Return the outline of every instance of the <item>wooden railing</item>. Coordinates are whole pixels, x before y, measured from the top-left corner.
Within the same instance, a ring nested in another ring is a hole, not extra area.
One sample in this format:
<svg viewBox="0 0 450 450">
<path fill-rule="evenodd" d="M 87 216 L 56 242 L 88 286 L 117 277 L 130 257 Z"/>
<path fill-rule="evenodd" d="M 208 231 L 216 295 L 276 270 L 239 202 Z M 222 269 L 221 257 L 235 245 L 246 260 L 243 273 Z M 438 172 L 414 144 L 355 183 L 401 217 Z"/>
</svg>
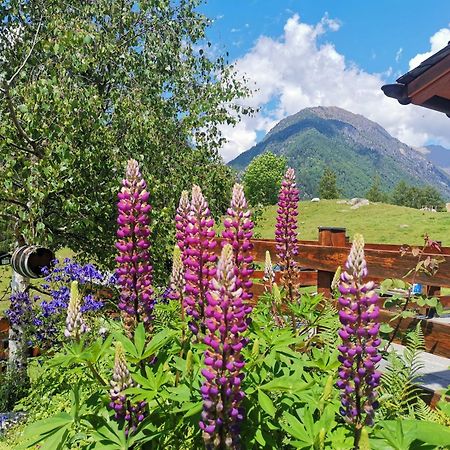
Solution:
<svg viewBox="0 0 450 450">
<path fill-rule="evenodd" d="M 438 257 L 442 260 L 436 273 L 432 277 L 422 273 L 405 275 L 416 266 L 417 258 L 409 254 L 402 256 L 400 250 L 402 245 L 376 244 L 367 243 L 364 248 L 369 272 L 369 278 L 378 281 L 388 278 L 400 278 L 422 284 L 423 290 L 427 295 L 439 297 L 444 307 L 450 307 L 450 296 L 441 296 L 441 287 L 450 287 L 450 247 L 442 247 L 440 253 L 431 248 L 425 249 L 424 256 Z M 302 270 L 300 274 L 300 286 L 316 286 L 318 292 L 329 298 L 333 276 L 337 268 L 345 264 L 351 245 L 344 228 L 336 228 L 320 227 L 317 241 L 299 240 L 299 253 L 296 259 Z M 427 351 L 441 356 L 450 357 L 450 324 L 439 322 L 432 318 L 422 318 L 428 311 L 421 311 L 421 318 L 409 318 L 401 320 L 399 341 L 403 339 L 405 332 L 420 323 L 424 332 Z M 276 253 L 274 240 L 253 240 L 255 261 L 264 262 L 266 250 L 270 252 L 274 261 Z M 0 319 L 0 359 L 5 356 L 7 337 L 7 321 Z M 265 291 L 262 283 L 263 271 L 255 271 L 254 295 L 255 299 Z M 395 314 L 392 310 L 382 309 L 381 314 L 381 320 L 390 321 Z"/>
<path fill-rule="evenodd" d="M 370 280 L 380 281 L 389 278 L 395 278 L 422 284 L 422 292 L 429 296 L 439 297 L 444 307 L 450 307 L 450 296 L 441 296 L 441 287 L 450 287 L 450 247 L 442 247 L 440 252 L 432 248 L 426 248 L 423 257 L 438 258 L 442 260 L 436 273 L 432 277 L 422 272 L 406 274 L 417 265 L 417 258 L 409 253 L 402 256 L 401 249 L 402 245 L 378 244 L 367 243 L 365 247 L 365 255 L 367 262 Z M 317 241 L 299 241 L 299 252 L 296 260 L 301 268 L 300 281 L 301 286 L 316 286 L 317 292 L 321 293 L 326 297 L 330 299 L 331 285 L 335 272 L 339 266 L 343 267 L 347 258 L 351 245 L 344 228 L 320 227 Z M 406 331 L 411 329 L 419 322 L 424 332 L 426 344 L 426 350 L 431 353 L 450 358 L 450 324 L 440 322 L 433 318 L 424 318 L 429 311 L 422 309 L 418 318 L 405 318 L 400 321 L 398 342 L 402 342 Z M 253 240 L 255 261 L 263 263 L 266 251 L 270 252 L 274 262 L 276 253 L 274 240 Z M 259 270 L 254 272 L 254 293 L 255 299 L 265 291 L 262 283 L 263 271 Z M 395 316 L 395 312 L 387 309 L 381 308 L 381 321 L 389 322 Z M 382 307 L 385 299 L 380 299 L 380 305 Z M 390 324 L 395 327 L 397 322 Z"/>
</svg>

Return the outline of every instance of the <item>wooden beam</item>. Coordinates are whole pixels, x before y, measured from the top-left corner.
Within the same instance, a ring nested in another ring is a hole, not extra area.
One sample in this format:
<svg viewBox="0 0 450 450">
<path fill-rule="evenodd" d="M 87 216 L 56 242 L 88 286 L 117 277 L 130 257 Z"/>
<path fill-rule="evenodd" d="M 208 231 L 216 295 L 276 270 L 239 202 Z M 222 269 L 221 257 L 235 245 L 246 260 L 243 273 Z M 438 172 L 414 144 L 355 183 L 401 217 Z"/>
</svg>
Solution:
<svg viewBox="0 0 450 450">
<path fill-rule="evenodd" d="M 436 82 L 447 75 L 450 71 L 450 55 L 447 56 L 420 75 L 414 80 L 407 84 L 408 96 L 411 98 L 415 96 L 418 96 L 420 92 L 430 87 L 430 85 Z"/>
</svg>

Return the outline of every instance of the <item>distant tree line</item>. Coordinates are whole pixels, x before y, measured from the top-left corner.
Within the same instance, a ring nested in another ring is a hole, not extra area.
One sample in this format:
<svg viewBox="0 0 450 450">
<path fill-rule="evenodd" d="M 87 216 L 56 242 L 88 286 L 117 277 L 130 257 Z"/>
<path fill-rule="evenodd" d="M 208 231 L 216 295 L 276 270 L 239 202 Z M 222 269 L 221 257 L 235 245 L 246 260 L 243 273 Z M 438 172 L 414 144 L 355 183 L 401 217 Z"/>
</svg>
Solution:
<svg viewBox="0 0 450 450">
<path fill-rule="evenodd" d="M 243 176 L 243 180 L 247 197 L 252 205 L 266 205 L 275 204 L 282 177 L 287 167 L 286 157 L 277 156 L 270 152 L 266 152 L 253 159 L 247 168 Z M 373 179 L 372 185 L 367 192 L 360 194 L 372 202 L 380 202 L 419 209 L 425 207 L 441 210 L 445 207 L 445 203 L 440 193 L 435 187 L 427 185 L 423 186 L 410 185 L 402 179 L 389 193 L 383 190 L 380 176 L 376 175 Z M 318 194 L 321 199 L 336 199 L 340 197 L 342 191 L 338 185 L 336 172 L 326 167 L 319 182 Z"/>
</svg>

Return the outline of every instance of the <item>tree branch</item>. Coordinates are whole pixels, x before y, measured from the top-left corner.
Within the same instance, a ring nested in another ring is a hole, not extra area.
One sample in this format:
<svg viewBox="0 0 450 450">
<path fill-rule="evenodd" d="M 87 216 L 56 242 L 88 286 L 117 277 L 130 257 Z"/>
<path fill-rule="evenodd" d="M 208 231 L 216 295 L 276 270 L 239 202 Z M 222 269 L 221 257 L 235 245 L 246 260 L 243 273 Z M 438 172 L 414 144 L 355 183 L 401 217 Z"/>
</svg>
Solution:
<svg viewBox="0 0 450 450">
<path fill-rule="evenodd" d="M 27 210 L 29 209 L 27 205 L 24 203 L 17 200 L 8 198 L 4 198 L 0 197 L 0 202 L 7 203 L 15 204 L 16 205 L 20 206 L 25 209 Z"/>
<path fill-rule="evenodd" d="M 25 66 L 31 56 L 32 53 L 37 42 L 37 38 L 42 24 L 42 18 L 41 18 L 35 33 L 31 47 L 28 53 L 22 63 L 12 76 L 6 83 L 9 86 L 7 87 L 11 86 L 14 81 L 14 80 L 20 73 Z"/>
<path fill-rule="evenodd" d="M 34 152 L 31 152 L 30 149 L 21 146 L 16 144 L 13 142 L 8 142 L 6 143 L 17 149 L 28 153 L 34 154 Z M 4 141 L 8 141 L 7 137 L 1 134 L 0 135 L 0 139 L 3 139 Z"/>
<path fill-rule="evenodd" d="M 30 138 L 23 128 L 18 119 L 13 103 L 9 88 L 9 85 L 6 81 L 2 90 L 6 98 L 8 109 L 10 113 L 13 122 L 20 136 L 26 141 L 30 148 L 27 153 L 30 153 L 37 157 L 42 157 L 42 155 L 37 148 L 36 142 Z"/>
</svg>

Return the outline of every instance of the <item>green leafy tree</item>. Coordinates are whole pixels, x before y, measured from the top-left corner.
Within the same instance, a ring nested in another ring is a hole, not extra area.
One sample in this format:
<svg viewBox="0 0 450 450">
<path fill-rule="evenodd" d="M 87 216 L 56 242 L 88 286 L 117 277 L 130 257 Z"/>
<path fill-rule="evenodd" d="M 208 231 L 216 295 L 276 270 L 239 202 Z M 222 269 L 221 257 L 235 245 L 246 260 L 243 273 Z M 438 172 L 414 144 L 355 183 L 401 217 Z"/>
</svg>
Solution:
<svg viewBox="0 0 450 450">
<path fill-rule="evenodd" d="M 267 205 L 276 204 L 278 193 L 283 176 L 287 168 L 287 162 L 285 157 L 281 157 L 269 152 L 260 155 L 252 160 L 245 172 L 243 178 L 245 193 L 250 203 L 254 205 L 258 204 Z"/>
<path fill-rule="evenodd" d="M 372 202 L 387 202 L 388 198 L 387 194 L 381 190 L 381 180 L 379 176 L 377 175 L 374 179 L 372 184 L 369 190 L 367 191 L 366 196 L 367 199 Z"/>
<path fill-rule="evenodd" d="M 337 186 L 337 178 L 336 174 L 332 169 L 326 168 L 323 173 L 322 177 L 319 184 L 319 196 L 324 199 L 334 199 L 339 198 L 340 193 Z"/>
<path fill-rule="evenodd" d="M 129 156 L 139 160 L 151 192 L 151 201 L 154 207 L 153 228 L 156 241 L 153 250 L 157 273 L 161 275 L 171 250 L 173 214 L 181 191 L 197 182 L 210 200 L 213 212 L 218 215 L 225 207 L 233 179 L 231 171 L 225 167 L 217 152 L 224 140 L 218 127 L 224 123 L 234 123 L 239 115 L 250 112 L 234 101 L 248 94 L 243 81 L 238 79 L 224 57 L 214 56 L 204 35 L 210 21 L 197 11 L 197 0 L 169 1 L 152 0 L 112 2 L 108 0 L 63 2 L 54 0 L 10 1 L 0 4 L 0 207 L 1 219 L 13 223 L 28 242 L 48 245 L 55 249 L 66 246 L 102 263 L 112 263 L 117 188 Z"/>
<path fill-rule="evenodd" d="M 403 179 L 394 188 L 391 195 L 391 202 L 396 205 L 409 207 L 419 209 L 423 207 L 442 209 L 445 205 L 441 195 L 437 189 L 431 186 L 425 186 L 421 187 L 408 185 Z"/>
</svg>

